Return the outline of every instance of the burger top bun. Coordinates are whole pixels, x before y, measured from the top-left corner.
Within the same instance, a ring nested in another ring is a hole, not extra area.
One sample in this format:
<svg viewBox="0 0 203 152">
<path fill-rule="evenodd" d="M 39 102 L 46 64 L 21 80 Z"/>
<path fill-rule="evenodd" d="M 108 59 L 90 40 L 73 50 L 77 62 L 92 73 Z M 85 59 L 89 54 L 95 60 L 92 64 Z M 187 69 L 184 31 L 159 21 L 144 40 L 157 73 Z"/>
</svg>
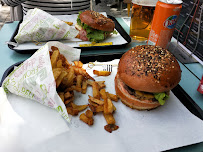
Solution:
<svg viewBox="0 0 203 152">
<path fill-rule="evenodd" d="M 98 30 L 107 31 L 111 32 L 114 31 L 115 25 L 113 21 L 109 18 L 105 17 L 104 15 L 100 14 L 97 12 L 89 10 L 87 10 L 85 11 L 80 14 L 80 18 L 81 22 L 82 22 L 93 28 Z"/>
<path fill-rule="evenodd" d="M 176 86 L 179 82 L 181 78 L 181 70 L 179 65 L 175 57 L 168 51 L 167 50 L 157 46 L 143 45 L 132 48 L 121 57 L 118 67 L 118 73 L 120 77 L 120 78 L 124 83 L 130 87 L 135 90 L 155 93 L 164 92 L 166 92 L 170 90 Z"/>
</svg>

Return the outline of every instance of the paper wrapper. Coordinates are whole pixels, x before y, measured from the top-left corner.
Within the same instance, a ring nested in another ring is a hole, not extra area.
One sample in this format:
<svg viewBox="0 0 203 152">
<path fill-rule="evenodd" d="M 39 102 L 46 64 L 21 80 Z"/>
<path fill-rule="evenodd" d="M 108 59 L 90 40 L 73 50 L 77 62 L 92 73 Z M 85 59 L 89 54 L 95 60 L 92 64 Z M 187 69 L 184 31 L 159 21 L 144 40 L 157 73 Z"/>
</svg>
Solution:
<svg viewBox="0 0 203 152">
<path fill-rule="evenodd" d="M 55 81 L 52 70 L 50 59 L 49 51 L 51 51 L 51 46 L 59 47 L 58 48 L 60 52 L 60 53 L 64 55 L 69 62 L 71 63 L 71 61 L 79 60 L 80 54 L 80 49 L 75 49 L 65 45 L 59 42 L 48 42 L 47 44 L 42 47 L 34 54 L 20 65 L 11 73 L 6 78 L 3 83 L 4 90 L 7 92 L 9 91 L 14 94 L 27 98 L 32 99 L 42 104 L 55 109 L 68 121 L 69 121 L 69 119 L 66 108 L 60 97 L 58 95 L 56 91 L 56 86 Z"/>
<path fill-rule="evenodd" d="M 20 25 L 18 33 L 15 37 L 14 39 L 15 39 L 17 43 L 32 42 L 32 41 L 36 42 L 41 42 L 51 40 L 55 40 L 68 39 L 75 38 L 79 32 L 75 28 L 70 26 L 61 20 L 37 8 L 29 10 L 23 21 Z"/>
</svg>

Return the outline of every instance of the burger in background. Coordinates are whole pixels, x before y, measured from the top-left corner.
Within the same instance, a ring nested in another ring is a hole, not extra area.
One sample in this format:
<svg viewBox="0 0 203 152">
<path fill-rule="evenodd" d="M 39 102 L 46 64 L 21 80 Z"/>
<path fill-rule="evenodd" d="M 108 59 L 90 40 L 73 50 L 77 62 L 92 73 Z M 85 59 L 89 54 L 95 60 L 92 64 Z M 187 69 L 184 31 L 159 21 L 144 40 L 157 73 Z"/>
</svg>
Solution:
<svg viewBox="0 0 203 152">
<path fill-rule="evenodd" d="M 116 34 L 117 33 L 114 29 L 115 27 L 115 23 L 109 18 L 97 12 L 89 10 L 83 12 L 79 12 L 78 18 L 77 19 L 77 23 L 75 26 L 78 31 L 79 29 L 79 38 L 84 41 L 96 42 L 100 42 L 102 41 L 112 34 Z"/>
<path fill-rule="evenodd" d="M 120 98 L 123 103 L 131 108 L 141 110 L 147 110 L 152 109 L 164 104 L 169 95 L 170 90 L 174 88 L 179 82 L 181 78 L 181 70 L 179 64 L 174 56 L 167 50 L 157 46 L 143 45 L 134 47 L 125 53 L 121 58 L 119 62 L 117 74 L 115 78 L 115 87 L 116 93 Z"/>
</svg>

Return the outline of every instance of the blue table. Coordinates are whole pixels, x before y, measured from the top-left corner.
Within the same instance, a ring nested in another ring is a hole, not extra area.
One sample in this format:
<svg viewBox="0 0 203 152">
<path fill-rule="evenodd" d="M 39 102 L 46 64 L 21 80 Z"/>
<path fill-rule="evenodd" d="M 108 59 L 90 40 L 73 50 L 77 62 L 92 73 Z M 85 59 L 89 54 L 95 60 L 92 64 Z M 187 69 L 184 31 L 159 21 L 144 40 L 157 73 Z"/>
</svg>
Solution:
<svg viewBox="0 0 203 152">
<path fill-rule="evenodd" d="M 181 63 L 180 62 L 180 66 L 182 71 L 182 78 L 179 84 L 185 91 L 195 102 L 203 111 L 203 95 L 201 95 L 198 91 L 197 93 L 197 88 L 203 73 L 203 66 L 198 63 L 186 64 L 185 65 Z M 10 40 L 10 39 L 16 28 L 18 24 L 17 20 L 16 22 L 10 23 L 4 25 L 0 32 L 0 79 L 3 75 L 3 74 L 7 68 L 15 63 L 26 59 L 30 57 L 32 55 L 30 54 L 19 54 L 12 50 L 8 48 L 7 44 L 5 42 Z M 129 44 L 124 48 L 118 49 L 104 50 L 100 50 L 82 51 L 82 55 L 105 54 L 119 53 L 123 53 L 130 49 L 132 47 L 138 45 L 138 43 L 133 42 Z M 184 152 L 189 151 L 198 152 L 203 151 L 203 142 L 201 143 L 200 143 L 183 147 L 171 150 L 169 150 L 173 152 L 186 151 Z M 118 21 L 126 31 L 128 34 L 129 32 L 129 27 L 125 24 L 121 18 L 117 18 Z"/>
</svg>

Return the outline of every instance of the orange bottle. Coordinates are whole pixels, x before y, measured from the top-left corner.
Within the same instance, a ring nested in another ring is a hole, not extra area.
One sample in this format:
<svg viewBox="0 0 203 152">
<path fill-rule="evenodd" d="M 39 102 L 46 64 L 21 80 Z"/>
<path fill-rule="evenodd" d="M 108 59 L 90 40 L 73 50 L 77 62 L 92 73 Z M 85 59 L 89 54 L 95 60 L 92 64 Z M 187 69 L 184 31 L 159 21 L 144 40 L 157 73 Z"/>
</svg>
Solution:
<svg viewBox="0 0 203 152">
<path fill-rule="evenodd" d="M 175 4 L 170 4 L 162 1 L 165 1 L 163 0 L 159 0 L 156 4 L 156 6 L 152 22 L 152 24 L 148 39 L 148 45 L 154 45 L 159 46 L 163 48 L 167 48 L 170 41 L 172 37 L 175 27 L 180 11 L 182 7 L 182 1 L 179 1 Z"/>
</svg>

